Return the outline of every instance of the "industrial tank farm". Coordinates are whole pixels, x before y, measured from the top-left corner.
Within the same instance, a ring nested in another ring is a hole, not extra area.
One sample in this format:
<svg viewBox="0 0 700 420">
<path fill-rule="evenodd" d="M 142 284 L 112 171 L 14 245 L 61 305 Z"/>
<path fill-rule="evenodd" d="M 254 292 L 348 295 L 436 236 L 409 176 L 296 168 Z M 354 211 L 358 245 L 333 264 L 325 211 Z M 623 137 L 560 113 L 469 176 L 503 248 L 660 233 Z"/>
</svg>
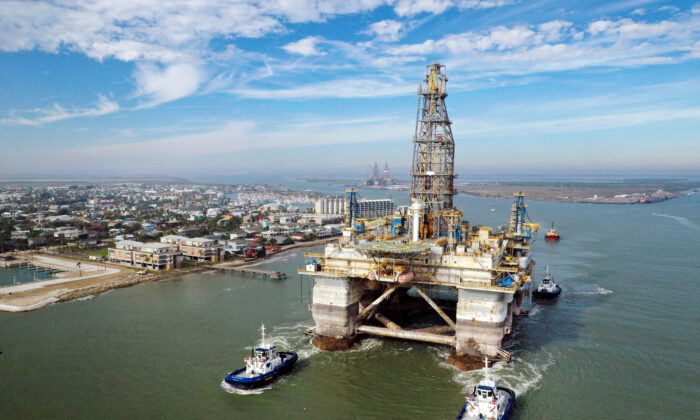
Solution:
<svg viewBox="0 0 700 420">
<path fill-rule="evenodd" d="M 498 230 L 469 223 L 453 205 L 454 187 L 454 141 L 445 103 L 447 78 L 444 65 L 435 62 L 428 67 L 424 82 L 419 89 L 420 100 L 413 149 L 409 204 L 398 208 L 391 217 L 369 220 L 357 217 L 357 198 L 354 190 L 349 190 L 346 208 L 346 226 L 341 240 L 327 245 L 323 253 L 306 255 L 310 263 L 299 270 L 300 274 L 314 277 L 312 312 L 315 323 L 315 343 L 324 349 L 345 348 L 361 334 L 442 344 L 454 347 L 453 357 L 468 359 L 472 356 L 509 359 L 510 355 L 502 349 L 503 337 L 511 332 L 514 317 L 520 315 L 522 301 L 529 288 L 534 262 L 530 256 L 530 239 L 539 226 L 526 221 L 524 194 L 516 193 L 509 226 Z"/>
</svg>

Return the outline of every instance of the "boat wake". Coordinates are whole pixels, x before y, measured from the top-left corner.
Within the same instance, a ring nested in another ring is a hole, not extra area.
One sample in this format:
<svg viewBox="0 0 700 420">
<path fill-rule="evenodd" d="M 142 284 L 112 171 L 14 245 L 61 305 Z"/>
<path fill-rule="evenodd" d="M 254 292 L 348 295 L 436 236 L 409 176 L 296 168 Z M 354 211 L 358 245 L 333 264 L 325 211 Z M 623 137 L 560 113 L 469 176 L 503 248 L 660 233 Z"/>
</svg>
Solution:
<svg viewBox="0 0 700 420">
<path fill-rule="evenodd" d="M 264 393 L 265 391 L 273 388 L 273 384 L 263 387 L 252 389 L 242 389 L 236 388 L 230 385 L 223 380 L 219 386 L 225 391 L 231 394 L 246 395 L 258 395 Z M 282 382 L 281 378 L 278 382 Z"/>
<path fill-rule="evenodd" d="M 536 389 L 548 368 L 554 364 L 554 358 L 549 352 L 539 356 L 536 362 L 519 359 L 514 352 L 512 361 L 508 363 L 500 362 L 496 362 L 493 366 L 489 368 L 489 372 L 495 372 L 495 376 L 499 378 L 499 382 L 515 391 L 516 395 L 519 397 L 531 389 Z M 483 369 L 471 371 L 460 371 L 453 367 L 446 361 L 449 351 L 443 348 L 436 348 L 441 365 L 454 370 L 453 380 L 457 383 L 462 385 L 464 394 L 470 393 L 483 377 Z"/>
<path fill-rule="evenodd" d="M 300 360 L 306 359 L 315 354 L 320 353 L 321 350 L 314 346 L 308 336 L 304 335 L 304 331 L 314 326 L 314 322 L 299 322 L 288 325 L 282 325 L 274 327 L 269 338 L 270 342 L 280 349 L 287 349 L 296 352 Z"/>
<path fill-rule="evenodd" d="M 287 262 L 292 259 L 297 257 L 299 253 L 295 252 L 289 253 L 285 252 L 280 255 L 277 255 L 270 258 L 263 259 L 260 261 L 249 264 L 244 265 L 244 267 L 253 267 L 268 264 L 270 263 Z"/>
<path fill-rule="evenodd" d="M 580 295 L 608 295 L 613 293 L 613 291 L 604 288 L 597 285 L 595 285 L 597 289 L 590 291 L 579 291 L 573 292 L 573 294 Z"/>
<path fill-rule="evenodd" d="M 684 226 L 688 227 L 695 230 L 700 231 L 700 226 L 699 226 L 685 217 L 669 215 L 665 214 L 652 213 L 653 216 L 656 216 L 669 218 L 673 219 L 677 221 Z"/>
<path fill-rule="evenodd" d="M 533 305 L 529 310 L 528 314 L 528 318 L 531 318 L 538 314 L 540 311 L 540 307 L 537 305 Z"/>
</svg>

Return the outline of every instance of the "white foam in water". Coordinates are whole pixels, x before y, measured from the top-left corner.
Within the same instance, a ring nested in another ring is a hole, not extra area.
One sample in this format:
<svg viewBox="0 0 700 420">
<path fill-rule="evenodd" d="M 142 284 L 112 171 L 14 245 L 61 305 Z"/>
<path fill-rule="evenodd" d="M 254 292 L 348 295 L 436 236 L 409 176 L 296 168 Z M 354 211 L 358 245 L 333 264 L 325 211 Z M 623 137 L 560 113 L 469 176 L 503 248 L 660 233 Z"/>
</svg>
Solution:
<svg viewBox="0 0 700 420">
<path fill-rule="evenodd" d="M 538 305 L 534 305 L 533 307 L 529 309 L 528 313 L 528 317 L 533 317 L 539 313 L 540 311 L 540 309 Z"/>
<path fill-rule="evenodd" d="M 88 301 L 93 299 L 97 297 L 98 295 L 98 294 L 93 294 L 95 295 L 90 295 L 75 299 L 72 301 L 77 302 Z M 112 292 L 112 290 L 107 290 L 107 291 L 100 293 L 99 295 L 104 296 Z"/>
<path fill-rule="evenodd" d="M 264 259 L 254 263 L 244 265 L 244 267 L 252 267 L 270 263 L 282 262 L 286 262 L 299 255 L 295 252 L 293 253 L 284 253 L 270 258 Z"/>
<path fill-rule="evenodd" d="M 554 363 L 554 358 L 548 353 L 539 357 L 536 362 L 524 361 L 515 356 L 515 351 L 512 359 L 510 363 L 497 362 L 489 369 L 498 379 L 499 383 L 512 389 L 519 396 L 538 386 L 548 368 Z M 471 392 L 473 389 L 483 377 L 483 369 L 468 371 L 461 371 L 449 364 L 446 360 L 449 354 L 449 350 L 445 348 L 435 348 L 434 354 L 438 359 L 438 363 L 443 366 L 454 371 L 453 380 L 463 386 L 463 392 L 465 395 Z"/>
<path fill-rule="evenodd" d="M 673 219 L 677 221 L 681 224 L 685 226 L 695 230 L 700 231 L 700 226 L 699 226 L 685 217 L 662 214 L 652 213 L 653 216 L 656 216 L 669 218 Z"/>
<path fill-rule="evenodd" d="M 296 352 L 300 360 L 306 359 L 321 351 L 312 344 L 310 339 L 303 332 L 315 325 L 313 323 L 305 322 L 299 322 L 294 324 L 288 325 L 275 326 L 269 339 L 271 343 L 277 346 L 281 350 L 287 350 Z"/>
<path fill-rule="evenodd" d="M 613 291 L 604 288 L 597 285 L 593 285 L 597 287 L 595 288 L 597 289 L 590 291 L 580 291 L 574 292 L 574 294 L 583 295 L 608 295 L 613 293 Z"/>
<path fill-rule="evenodd" d="M 362 352 L 366 351 L 373 350 L 382 345 L 382 340 L 375 338 L 366 338 L 361 341 L 360 346 L 359 346 L 348 351 L 355 352 Z"/>
<path fill-rule="evenodd" d="M 273 384 L 263 387 L 252 389 L 240 389 L 232 386 L 225 382 L 225 380 L 222 380 L 220 387 L 227 392 L 232 394 L 245 395 L 259 395 L 263 393 L 267 390 L 272 389 Z"/>
</svg>

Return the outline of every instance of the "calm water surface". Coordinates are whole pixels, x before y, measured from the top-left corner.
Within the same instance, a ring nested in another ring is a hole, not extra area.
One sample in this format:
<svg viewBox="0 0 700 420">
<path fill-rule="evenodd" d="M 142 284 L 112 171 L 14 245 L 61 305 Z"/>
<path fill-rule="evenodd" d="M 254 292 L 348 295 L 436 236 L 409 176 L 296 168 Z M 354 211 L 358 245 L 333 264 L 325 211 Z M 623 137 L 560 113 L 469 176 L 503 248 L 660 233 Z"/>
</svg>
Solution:
<svg viewBox="0 0 700 420">
<path fill-rule="evenodd" d="M 316 351 L 301 331 L 313 325 L 308 303 L 309 284 L 299 281 L 295 269 L 303 263 L 303 250 L 293 250 L 262 265 L 289 272 L 289 280 L 276 281 L 207 273 L 109 292 L 96 298 L 58 305 L 26 314 L 0 313 L 0 406 L 0 418 L 137 417 L 174 418 L 455 418 L 467 392 L 480 378 L 480 372 L 458 372 L 444 362 L 448 349 L 419 343 L 368 339 L 356 351 L 329 353 Z M 514 354 L 514 363 L 495 368 L 502 381 L 518 392 L 515 415 L 518 419 L 607 418 L 623 419 L 692 417 L 698 413 L 700 364 L 697 274 L 700 270 L 700 195 L 650 205 L 618 206 L 530 202 L 530 216 L 546 228 L 553 220 L 564 239 L 558 244 L 544 243 L 541 232 L 534 248 L 538 280 L 547 264 L 565 291 L 557 303 L 533 306 L 531 316 L 521 321 L 505 347 Z M 227 372 L 241 365 L 248 347 L 258 339 L 258 327 L 264 321 L 278 346 L 296 349 L 302 358 L 293 373 L 262 393 L 246 395 L 225 392 L 220 383 Z M 457 203 L 472 223 L 505 224 L 508 219 L 511 201 L 458 196 Z M 393 194 L 400 202 L 405 193 Z"/>
<path fill-rule="evenodd" d="M 52 275 L 48 272 L 41 269 L 37 271 L 36 267 L 16 267 L 4 268 L 0 268 L 0 286 L 5 286 L 23 283 L 27 283 L 44 280 L 53 279 Z"/>
</svg>

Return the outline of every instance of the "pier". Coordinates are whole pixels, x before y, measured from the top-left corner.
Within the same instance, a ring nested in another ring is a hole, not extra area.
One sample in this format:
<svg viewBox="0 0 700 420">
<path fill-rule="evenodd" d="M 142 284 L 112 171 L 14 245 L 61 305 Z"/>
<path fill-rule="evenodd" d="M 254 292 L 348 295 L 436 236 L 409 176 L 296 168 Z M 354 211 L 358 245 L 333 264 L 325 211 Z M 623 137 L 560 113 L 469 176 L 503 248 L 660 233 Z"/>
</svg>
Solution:
<svg viewBox="0 0 700 420">
<path fill-rule="evenodd" d="M 213 266 L 212 268 L 219 270 L 225 271 L 229 272 L 233 274 L 238 274 L 247 275 L 249 274 L 253 277 L 272 278 L 270 279 L 279 280 L 286 279 L 287 275 L 283 272 L 268 270 L 259 269 L 247 267 L 223 266 Z"/>
</svg>

